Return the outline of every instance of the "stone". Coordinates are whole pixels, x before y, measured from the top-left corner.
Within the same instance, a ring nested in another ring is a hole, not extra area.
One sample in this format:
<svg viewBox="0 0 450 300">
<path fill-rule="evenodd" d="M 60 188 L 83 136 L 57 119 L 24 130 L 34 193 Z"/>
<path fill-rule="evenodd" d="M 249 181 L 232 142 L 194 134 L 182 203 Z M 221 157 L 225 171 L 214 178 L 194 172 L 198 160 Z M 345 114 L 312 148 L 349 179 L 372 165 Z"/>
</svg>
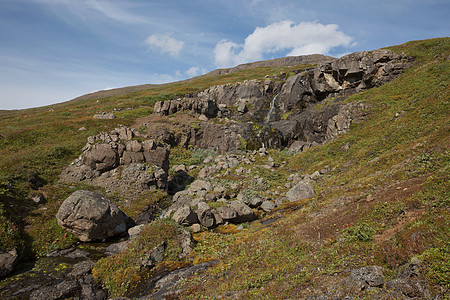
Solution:
<svg viewBox="0 0 450 300">
<path fill-rule="evenodd" d="M 91 149 L 86 158 L 86 165 L 90 167 L 92 170 L 96 170 L 102 172 L 108 171 L 118 166 L 119 160 L 118 153 L 112 149 L 110 145 L 106 144 L 94 144 Z"/>
<path fill-rule="evenodd" d="M 238 215 L 236 209 L 230 206 L 221 206 L 216 209 L 217 212 L 224 221 L 230 221 L 238 217 Z"/>
<path fill-rule="evenodd" d="M 174 213 L 172 217 L 173 220 L 181 225 L 189 226 L 198 222 L 198 219 L 196 213 L 194 212 L 190 206 L 184 205 L 177 209 Z"/>
<path fill-rule="evenodd" d="M 75 192 L 63 202 L 56 216 L 58 224 L 62 227 L 68 230 L 77 236 L 80 240 L 85 242 L 89 241 L 102 240 L 115 236 L 124 234 L 127 229 L 127 222 L 129 218 L 114 204 L 108 199 L 101 194 L 89 191 L 80 190 Z"/>
<path fill-rule="evenodd" d="M 116 118 L 114 114 L 113 113 L 109 113 L 103 112 L 104 113 L 94 115 L 94 118 L 97 119 L 114 119 Z"/>
<path fill-rule="evenodd" d="M 190 227 L 193 233 L 197 233 L 201 232 L 201 225 L 197 223 L 192 225 L 190 226 L 192 227 Z"/>
<path fill-rule="evenodd" d="M 263 199 L 259 198 L 261 197 L 256 196 L 255 197 L 251 197 L 248 201 L 248 205 L 252 208 L 254 208 L 258 207 L 263 203 Z"/>
<path fill-rule="evenodd" d="M 119 243 L 114 243 L 105 248 L 105 255 L 110 256 L 108 255 L 113 255 L 118 254 L 125 251 L 128 247 L 131 241 L 132 240 L 125 240 L 127 241 L 117 242 Z"/>
<path fill-rule="evenodd" d="M 9 251 L 5 251 L 0 249 L 0 278 L 5 276 L 12 272 L 14 268 L 18 261 L 18 254 L 16 250 L 16 249 L 11 250 Z"/>
<path fill-rule="evenodd" d="M 30 298 L 32 300 L 49 300 L 64 299 L 73 297 L 80 287 L 80 285 L 78 281 L 74 279 L 70 280 L 66 280 L 56 285 L 52 285 L 45 287 L 39 289 L 31 293 Z"/>
<path fill-rule="evenodd" d="M 350 274 L 350 278 L 361 282 L 366 286 L 374 287 L 378 287 L 382 286 L 384 282 L 383 277 L 383 268 L 379 266 L 366 266 L 368 267 L 364 267 L 357 269 L 352 270 Z"/>
<path fill-rule="evenodd" d="M 231 222 L 238 223 L 248 222 L 256 219 L 256 215 L 252 209 L 248 206 L 242 202 L 238 201 L 231 201 L 230 206 L 236 210 L 237 215 L 238 216 L 231 220 L 233 221 Z"/>
<path fill-rule="evenodd" d="M 188 189 L 189 192 L 196 193 L 203 190 L 204 191 L 210 191 L 212 190 L 212 186 L 210 182 L 203 180 L 197 180 L 193 182 L 192 182 Z"/>
<path fill-rule="evenodd" d="M 142 224 L 135 226 L 128 229 L 128 234 L 130 238 L 131 239 L 136 238 L 141 232 L 145 226 L 145 224 Z"/>
<path fill-rule="evenodd" d="M 84 261 L 83 261 L 74 265 L 71 272 L 67 275 L 70 277 L 74 278 L 83 276 L 91 272 L 91 271 L 95 264 L 95 262 L 90 260 L 86 260 Z"/>
<path fill-rule="evenodd" d="M 146 253 L 142 259 L 141 257 L 141 266 L 144 268 L 151 268 L 155 266 L 164 259 L 164 255 L 166 248 L 166 243 L 167 242 L 163 241 L 162 242 L 151 250 Z"/>
<path fill-rule="evenodd" d="M 214 226 L 215 224 L 215 217 L 211 209 L 208 206 L 208 209 L 206 209 L 198 210 L 196 214 L 200 224 L 207 228 L 210 228 Z"/>
<path fill-rule="evenodd" d="M 261 206 L 259 207 L 266 212 L 268 212 L 274 209 L 275 207 L 275 203 L 271 202 L 273 201 L 265 200 L 267 201 L 262 202 Z"/>
<path fill-rule="evenodd" d="M 298 183 L 291 189 L 286 193 L 286 197 L 290 202 L 294 202 L 300 200 L 315 197 L 315 193 L 314 189 L 312 185 L 309 181 L 305 180 Z"/>
</svg>

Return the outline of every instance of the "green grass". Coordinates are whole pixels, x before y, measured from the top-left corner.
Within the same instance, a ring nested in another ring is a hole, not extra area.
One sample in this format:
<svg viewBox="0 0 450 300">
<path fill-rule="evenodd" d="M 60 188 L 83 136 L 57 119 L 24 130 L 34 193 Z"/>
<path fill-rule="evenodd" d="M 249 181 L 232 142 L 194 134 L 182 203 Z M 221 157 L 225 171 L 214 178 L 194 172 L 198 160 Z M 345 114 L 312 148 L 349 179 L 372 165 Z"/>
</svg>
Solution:
<svg viewBox="0 0 450 300">
<path fill-rule="evenodd" d="M 382 265 L 389 276 L 393 276 L 414 257 L 422 260 L 423 274 L 430 284 L 433 294 L 448 290 L 449 201 L 450 197 L 448 190 L 450 158 L 449 152 L 450 112 L 449 102 L 450 54 L 450 38 L 422 40 L 388 48 L 415 57 L 414 66 L 389 84 L 348 97 L 347 102 L 363 101 L 371 107 L 365 120 L 359 124 L 352 124 L 350 132 L 320 147 L 315 147 L 301 153 L 273 150 L 268 151 L 276 163 L 288 162 L 273 172 L 256 166 L 251 175 L 221 175 L 216 180 L 226 186 L 237 182 L 246 190 L 253 191 L 252 178 L 256 173 L 268 183 L 263 195 L 284 185 L 291 173 L 311 174 L 328 166 L 329 172 L 314 184 L 317 197 L 302 204 L 302 208 L 283 207 L 277 211 L 282 218 L 267 227 L 253 223 L 247 229 L 231 234 L 207 232 L 197 236 L 198 244 L 191 258 L 195 263 L 216 259 L 221 261 L 204 274 L 185 281 L 185 298 L 198 298 L 235 293 L 241 299 L 265 299 L 306 297 L 308 288 L 327 281 L 327 276 L 343 276 L 345 270 L 371 264 Z M 293 68 L 257 68 L 214 77 L 205 76 L 194 80 L 158 86 L 148 90 L 111 97 L 63 103 L 49 107 L 0 113 L 0 198 L 0 248 L 11 249 L 15 247 L 28 255 L 42 255 L 54 249 L 64 247 L 73 241 L 73 237 L 60 230 L 55 224 L 54 216 L 61 202 L 78 187 L 57 184 L 57 176 L 66 165 L 80 154 L 88 136 L 111 130 L 119 124 L 131 125 L 134 119 L 148 114 L 156 101 L 164 101 L 219 84 L 233 83 L 247 79 L 263 79 L 265 75 L 273 75 L 297 69 Z M 176 225 L 160 221 L 148 228 L 142 238 L 125 254 L 101 260 L 93 273 L 115 295 L 121 295 L 147 275 L 139 272 L 136 262 L 143 250 L 151 247 L 163 239 L 170 241 Z M 328 240 L 321 240 L 318 235 L 308 238 L 299 234 L 303 226 L 310 226 L 311 214 L 332 211 L 336 202 L 348 198 L 347 213 L 357 211 L 357 215 Z M 422 179 L 422 187 L 413 195 L 399 199 L 380 200 L 365 210 L 360 208 L 369 194 L 376 195 L 390 186 L 413 179 Z M 170 157 L 171 164 L 200 164 L 206 156 L 215 154 L 198 149 L 172 148 Z M 47 196 L 46 210 L 41 210 L 27 199 L 32 190 L 39 190 Z M 149 195 L 143 203 L 130 206 L 130 214 L 165 197 L 160 195 Z M 91 117 L 99 111 L 112 111 L 119 108 L 116 120 L 96 120 Z M 415 217 L 400 226 L 398 217 L 401 210 L 413 213 Z M 395 226 L 399 226 L 395 234 L 380 242 L 380 238 Z M 173 261 L 179 250 L 175 245 L 168 259 Z M 258 156 L 255 164 L 263 164 L 264 158 Z M 341 149 L 346 144 L 351 145 L 347 152 Z M 163 227 L 168 236 L 158 231 Z M 22 219 L 28 221 L 26 231 Z M 250 146 L 241 142 L 244 149 Z"/>
<path fill-rule="evenodd" d="M 160 219 L 145 226 L 138 238 L 132 242 L 124 252 L 101 259 L 97 262 L 93 270 L 94 278 L 103 284 L 108 290 L 111 296 L 122 296 L 126 294 L 130 288 L 135 287 L 146 278 L 146 274 L 149 270 L 141 269 L 141 259 L 145 259 L 148 251 L 154 248 L 162 242 L 166 242 L 165 259 L 172 262 L 180 261 L 179 255 L 183 252 L 177 237 L 182 229 L 179 225 L 172 221 L 167 219 Z"/>
</svg>

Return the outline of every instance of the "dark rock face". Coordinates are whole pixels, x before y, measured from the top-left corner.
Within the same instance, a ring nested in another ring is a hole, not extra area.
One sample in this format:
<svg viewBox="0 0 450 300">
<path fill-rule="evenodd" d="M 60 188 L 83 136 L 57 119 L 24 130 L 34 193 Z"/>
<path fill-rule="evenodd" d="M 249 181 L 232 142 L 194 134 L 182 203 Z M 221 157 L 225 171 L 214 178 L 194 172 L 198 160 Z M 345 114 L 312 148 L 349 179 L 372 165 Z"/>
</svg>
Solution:
<svg viewBox="0 0 450 300">
<path fill-rule="evenodd" d="M 115 205 L 102 195 L 94 192 L 80 190 L 75 192 L 64 201 L 59 210 L 56 216 L 59 225 L 75 234 L 82 241 L 86 241 L 103 240 L 113 236 L 124 234 L 127 229 L 127 216 Z"/>
<path fill-rule="evenodd" d="M 211 87 L 204 91 L 173 100 L 156 103 L 154 113 L 161 115 L 167 115 L 182 111 L 200 114 L 204 117 L 196 129 L 186 132 L 185 143 L 202 148 L 213 149 L 222 153 L 242 148 L 242 141 L 246 141 L 245 148 L 253 150 L 263 147 L 288 147 L 296 141 L 305 142 L 298 150 L 328 141 L 347 131 L 351 123 L 362 119 L 367 108 L 363 103 L 342 105 L 341 101 L 358 92 L 374 87 L 380 86 L 396 78 L 405 68 L 409 67 L 411 58 L 383 49 L 374 51 L 353 53 L 338 59 L 328 59 L 313 69 L 301 72 L 288 78 L 284 83 L 267 79 L 262 81 L 252 80 L 239 83 Z M 217 124 L 208 121 L 208 118 L 217 118 L 228 121 Z M 325 104 L 318 108 L 317 103 Z"/>
</svg>

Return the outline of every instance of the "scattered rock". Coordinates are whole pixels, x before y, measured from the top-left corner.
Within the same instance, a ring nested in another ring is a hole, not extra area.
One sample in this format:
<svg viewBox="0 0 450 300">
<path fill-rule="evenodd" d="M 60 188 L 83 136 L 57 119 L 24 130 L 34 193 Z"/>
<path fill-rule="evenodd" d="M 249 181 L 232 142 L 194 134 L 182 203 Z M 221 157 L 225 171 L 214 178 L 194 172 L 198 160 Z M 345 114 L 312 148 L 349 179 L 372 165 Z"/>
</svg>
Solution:
<svg viewBox="0 0 450 300">
<path fill-rule="evenodd" d="M 94 118 L 97 119 L 114 119 L 116 118 L 114 114 L 112 113 L 103 112 L 103 113 L 98 114 L 94 115 Z"/>
<path fill-rule="evenodd" d="M 198 219 L 196 214 L 192 209 L 190 206 L 185 205 L 177 209 L 173 215 L 172 218 L 176 222 L 182 225 L 189 226 L 194 224 L 198 222 Z"/>
<path fill-rule="evenodd" d="M 260 208 L 266 212 L 268 212 L 274 209 L 275 208 L 275 204 L 271 201 L 267 200 L 265 201 L 261 204 Z"/>
<path fill-rule="evenodd" d="M 312 185 L 309 181 L 301 181 L 298 183 L 291 189 L 286 193 L 286 196 L 289 201 L 293 202 L 304 199 L 315 197 L 315 193 L 314 189 Z"/>
<path fill-rule="evenodd" d="M 233 219 L 231 220 L 235 223 L 241 223 L 248 222 L 252 221 L 256 219 L 256 215 L 252 209 L 248 206 L 242 202 L 238 201 L 233 201 L 230 203 L 230 207 L 234 208 L 236 210 L 237 216 Z"/>
</svg>

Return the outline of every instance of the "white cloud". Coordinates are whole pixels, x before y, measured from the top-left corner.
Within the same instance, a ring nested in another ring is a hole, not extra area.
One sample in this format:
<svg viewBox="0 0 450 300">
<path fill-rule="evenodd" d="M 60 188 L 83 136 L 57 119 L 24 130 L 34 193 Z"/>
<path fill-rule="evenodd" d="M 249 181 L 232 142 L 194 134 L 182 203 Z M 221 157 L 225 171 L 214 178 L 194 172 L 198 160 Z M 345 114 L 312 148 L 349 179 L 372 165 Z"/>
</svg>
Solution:
<svg viewBox="0 0 450 300">
<path fill-rule="evenodd" d="M 206 70 L 204 68 L 200 68 L 195 66 L 190 67 L 185 73 L 190 77 L 193 77 L 206 73 Z"/>
<path fill-rule="evenodd" d="M 151 35 L 145 40 L 146 44 L 150 46 L 151 48 L 160 50 L 163 53 L 167 53 L 174 57 L 178 56 L 183 47 L 184 43 L 173 38 L 168 34 L 154 34 L 152 35 Z"/>
<path fill-rule="evenodd" d="M 320 53 L 325 54 L 334 47 L 343 46 L 349 46 L 353 39 L 339 30 L 338 25 L 332 24 L 325 25 L 315 22 L 302 22 L 298 24 L 288 20 L 279 22 L 263 27 L 258 27 L 245 39 L 244 44 L 238 44 L 228 40 L 222 40 L 215 46 L 215 62 L 218 67 L 228 67 L 248 62 L 262 60 L 265 54 L 285 51 L 289 51 L 288 56 L 313 54 Z"/>
</svg>

